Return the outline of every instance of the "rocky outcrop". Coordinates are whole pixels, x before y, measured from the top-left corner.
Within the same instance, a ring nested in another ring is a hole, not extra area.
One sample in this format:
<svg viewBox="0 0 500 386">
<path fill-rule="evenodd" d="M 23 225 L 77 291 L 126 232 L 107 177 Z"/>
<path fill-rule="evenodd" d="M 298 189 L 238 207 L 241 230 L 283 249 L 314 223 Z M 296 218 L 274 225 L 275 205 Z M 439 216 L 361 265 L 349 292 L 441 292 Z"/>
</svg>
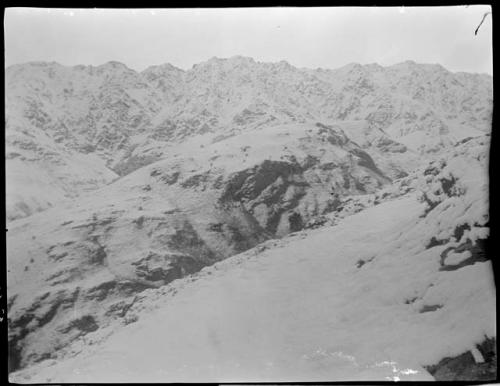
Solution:
<svg viewBox="0 0 500 386">
<path fill-rule="evenodd" d="M 444 358 L 439 363 L 426 367 L 427 371 L 434 377 L 436 381 L 473 381 L 478 382 L 489 381 L 493 381 L 497 379 L 497 359 L 496 338 L 487 338 L 477 346 L 473 351 L 468 351 L 457 356 Z"/>
</svg>

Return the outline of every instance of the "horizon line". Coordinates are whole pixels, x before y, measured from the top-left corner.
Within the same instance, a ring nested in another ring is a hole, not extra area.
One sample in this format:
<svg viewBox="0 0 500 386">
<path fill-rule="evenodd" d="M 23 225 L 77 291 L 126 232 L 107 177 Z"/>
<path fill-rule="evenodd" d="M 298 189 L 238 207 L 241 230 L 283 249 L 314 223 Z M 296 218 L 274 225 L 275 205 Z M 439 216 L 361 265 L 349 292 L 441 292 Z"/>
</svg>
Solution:
<svg viewBox="0 0 500 386">
<path fill-rule="evenodd" d="M 98 65 L 88 64 L 65 64 L 52 60 L 35 60 L 17 63 L 13 63 L 5 67 L 5 71 L 15 66 L 20 66 L 34 64 L 55 64 L 63 67 L 70 68 L 81 66 L 96 68 L 115 63 L 139 74 L 153 67 L 167 66 L 167 65 L 183 72 L 187 72 L 202 64 L 217 60 L 225 61 L 239 58 L 248 60 L 249 59 L 257 64 L 278 64 L 283 63 L 300 70 L 309 70 L 316 71 L 320 70 L 333 71 L 341 69 L 350 65 L 371 66 L 376 65 L 384 68 L 388 68 L 407 63 L 412 63 L 418 65 L 430 65 L 439 66 L 452 74 L 463 73 L 481 75 L 485 75 L 493 77 L 493 73 L 483 72 L 455 71 L 450 70 L 440 63 L 430 63 L 416 62 L 415 60 L 409 59 L 389 65 L 382 65 L 376 62 L 362 64 L 358 62 L 350 62 L 338 67 L 333 68 L 321 67 L 312 68 L 310 67 L 299 67 L 292 64 L 284 59 L 277 61 L 259 61 L 249 56 L 239 55 L 234 55 L 229 57 L 221 57 L 213 56 L 206 60 L 198 63 L 194 63 L 190 68 L 184 69 L 176 66 L 168 62 L 150 65 L 140 71 L 130 67 L 126 63 L 115 60 L 110 60 Z"/>
</svg>

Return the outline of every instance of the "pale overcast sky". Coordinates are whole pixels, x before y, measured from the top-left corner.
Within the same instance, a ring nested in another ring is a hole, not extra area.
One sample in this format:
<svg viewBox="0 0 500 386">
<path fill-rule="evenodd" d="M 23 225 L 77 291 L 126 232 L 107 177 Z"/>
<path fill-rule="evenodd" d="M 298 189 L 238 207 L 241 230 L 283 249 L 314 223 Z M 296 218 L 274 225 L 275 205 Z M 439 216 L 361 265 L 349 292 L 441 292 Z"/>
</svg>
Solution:
<svg viewBox="0 0 500 386">
<path fill-rule="evenodd" d="M 6 9 L 4 22 L 6 65 L 31 61 L 54 61 L 67 65 L 85 64 L 98 65 L 114 59 L 139 72 L 150 65 L 168 63 L 187 69 L 214 56 L 224 58 L 236 55 L 250 56 L 259 61 L 272 62 L 284 60 L 297 67 L 321 68 L 337 68 L 351 62 L 364 64 L 376 62 L 382 65 L 390 65 L 407 60 L 413 60 L 420 63 L 439 63 L 452 71 L 466 71 L 492 74 L 492 15 L 487 16 L 476 37 L 474 32 L 485 12 L 490 11 L 490 6 L 477 6 L 464 7 L 395 7 L 267 8 L 102 10 L 13 8 Z"/>
</svg>

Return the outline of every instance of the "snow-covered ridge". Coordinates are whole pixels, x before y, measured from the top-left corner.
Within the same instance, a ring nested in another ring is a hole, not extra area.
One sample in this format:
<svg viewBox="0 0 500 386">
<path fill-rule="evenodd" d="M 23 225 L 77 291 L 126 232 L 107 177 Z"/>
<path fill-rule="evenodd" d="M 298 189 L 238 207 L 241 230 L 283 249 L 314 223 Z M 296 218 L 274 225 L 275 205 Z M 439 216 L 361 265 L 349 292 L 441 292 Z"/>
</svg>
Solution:
<svg viewBox="0 0 500 386">
<path fill-rule="evenodd" d="M 393 164 L 408 163 L 393 154 L 406 149 L 419 153 L 438 152 L 466 137 L 476 136 L 489 131 L 492 107 L 492 77 L 477 74 L 451 73 L 440 66 L 405 63 L 387 67 L 353 64 L 334 70 L 298 69 L 285 62 L 259 63 L 250 58 L 234 57 L 227 59 L 213 58 L 186 71 L 167 64 L 151 67 L 139 73 L 118 62 L 111 62 L 98 66 L 63 66 L 59 64 L 38 62 L 11 66 L 6 69 L 6 115 L 7 163 L 17 156 L 10 169 L 14 175 L 24 174 L 34 163 L 45 162 L 47 185 L 34 175 L 28 186 L 40 184 L 41 199 L 25 195 L 24 181 L 13 179 L 8 181 L 8 189 L 17 191 L 17 195 L 9 195 L 7 217 L 11 220 L 55 204 L 62 197 L 75 196 L 74 179 L 64 178 L 49 154 L 69 152 L 92 154 L 104 160 L 98 167 L 96 163 L 81 182 L 85 190 L 113 180 L 116 174 L 123 175 L 164 157 L 171 151 L 172 145 L 197 136 L 216 138 L 258 128 L 291 123 L 322 123 L 327 125 L 348 122 L 346 134 L 350 139 L 362 130 L 366 150 L 381 164 L 393 169 Z M 74 169 L 75 160 L 62 161 L 59 156 L 59 163 L 74 177 L 80 172 Z M 23 154 L 26 149 L 37 147 L 37 154 Z"/>
<path fill-rule="evenodd" d="M 125 64 L 118 61 L 109 61 L 100 65 L 64 65 L 54 61 L 50 62 L 42 61 L 31 61 L 29 62 L 13 64 L 5 68 L 9 71 L 28 65 L 44 67 L 51 65 L 73 68 L 83 69 L 90 68 L 104 68 L 108 67 L 115 68 L 119 67 L 130 71 L 139 72 L 147 72 L 151 69 L 160 68 L 168 68 L 183 72 L 187 71 L 168 63 L 164 63 L 150 66 L 141 71 L 137 71 L 130 68 Z M 314 69 L 306 67 L 300 67 L 299 70 L 311 70 L 330 71 L 356 67 L 358 68 L 365 67 L 371 69 L 380 70 L 385 68 L 398 67 L 410 68 L 417 66 L 425 66 L 430 69 L 435 70 L 443 70 L 451 72 L 455 74 L 465 73 L 467 72 L 458 71 L 454 72 L 447 69 L 439 63 L 418 63 L 413 60 L 407 60 L 392 65 L 384 66 L 377 63 L 364 64 L 356 63 L 349 63 L 336 69 L 320 67 Z M 257 61 L 251 57 L 239 55 L 235 55 L 230 57 L 213 57 L 204 62 L 193 64 L 192 68 L 205 64 L 230 63 L 242 65 L 249 64 L 255 64 L 276 65 L 288 67 L 294 67 L 285 60 L 277 62 L 265 62 Z M 485 73 L 466 73 L 485 76 L 491 76 Z"/>
</svg>

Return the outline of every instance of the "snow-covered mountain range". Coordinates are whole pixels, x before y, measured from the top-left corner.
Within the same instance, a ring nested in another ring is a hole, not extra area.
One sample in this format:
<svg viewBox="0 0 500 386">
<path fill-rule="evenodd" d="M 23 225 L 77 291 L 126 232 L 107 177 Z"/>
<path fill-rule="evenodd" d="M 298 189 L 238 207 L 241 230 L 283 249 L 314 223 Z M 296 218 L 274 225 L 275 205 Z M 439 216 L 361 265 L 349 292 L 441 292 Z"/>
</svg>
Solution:
<svg viewBox="0 0 500 386">
<path fill-rule="evenodd" d="M 99 66 L 64 67 L 56 63 L 32 63 L 10 66 L 6 71 L 6 129 L 8 296 L 10 370 L 17 381 L 62 382 L 124 381 L 281 380 L 384 379 L 391 375 L 406 379 L 441 379 L 448 370 L 439 360 L 471 352 L 466 378 L 491 367 L 486 345 L 495 340 L 494 284 L 485 245 L 488 235 L 488 184 L 487 169 L 492 108 L 492 78 L 486 75 L 449 72 L 441 66 L 406 62 L 388 67 L 352 64 L 336 70 L 294 68 L 286 62 L 261 63 L 242 56 L 225 59 L 213 58 L 186 71 L 165 64 L 137 72 L 116 61 Z M 128 341 L 158 360 L 139 361 L 123 347 Z"/>
<path fill-rule="evenodd" d="M 389 177 L 397 176 L 403 171 L 415 165 L 410 161 L 422 152 L 436 151 L 463 138 L 489 132 L 492 107 L 492 87 L 491 76 L 450 72 L 438 65 L 423 65 L 407 62 L 389 67 L 352 64 L 336 70 L 322 70 L 297 69 L 285 62 L 273 63 L 260 63 L 246 57 L 235 57 L 228 59 L 212 59 L 185 72 L 170 65 L 153 66 L 139 73 L 115 61 L 99 66 L 81 66 L 67 67 L 54 63 L 33 63 L 11 66 L 6 71 L 6 111 L 7 203 L 8 220 L 20 218 L 51 206 L 64 199 L 77 196 L 80 192 L 101 186 L 171 153 L 179 141 L 201 135 L 200 144 L 209 144 L 227 137 L 259 128 L 292 123 L 336 125 L 345 131 L 348 137 L 370 153 Z"/>
</svg>

